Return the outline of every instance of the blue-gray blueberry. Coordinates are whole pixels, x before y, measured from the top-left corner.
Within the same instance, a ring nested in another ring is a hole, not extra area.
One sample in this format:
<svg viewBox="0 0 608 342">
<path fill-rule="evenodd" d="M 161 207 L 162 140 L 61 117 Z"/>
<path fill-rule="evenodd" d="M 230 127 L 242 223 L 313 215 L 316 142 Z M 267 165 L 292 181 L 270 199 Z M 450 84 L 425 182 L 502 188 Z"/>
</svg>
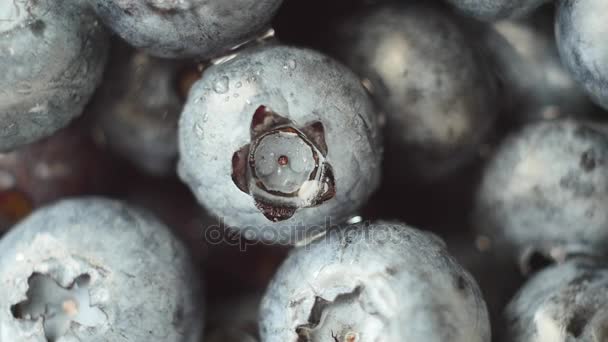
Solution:
<svg viewBox="0 0 608 342">
<path fill-rule="evenodd" d="M 608 340 L 608 299 L 605 294 L 608 286 L 608 269 L 606 264 L 584 259 L 572 259 L 563 264 L 550 267 L 538 273 L 527 282 L 506 308 L 505 317 L 508 332 L 506 341 L 519 342 L 602 342 Z"/>
<path fill-rule="evenodd" d="M 556 19 L 556 37 L 559 50 L 563 63 L 596 103 L 608 110 L 608 45 L 605 38 L 608 34 L 608 21 L 605 16 L 608 11 L 608 3 L 604 0 L 564 0 L 559 2 Z"/>
<path fill-rule="evenodd" d="M 360 76 L 386 120 L 385 131 L 387 144 L 386 168 L 392 182 L 433 182 L 445 177 L 474 159 L 480 146 L 488 135 L 498 114 L 495 84 L 486 62 L 478 52 L 471 36 L 459 18 L 441 8 L 429 4 L 409 3 L 377 6 L 354 15 L 336 27 L 334 54 Z"/>
<path fill-rule="evenodd" d="M 464 14 L 485 21 L 493 21 L 501 19 L 522 17 L 528 15 L 541 5 L 549 1 L 550 0 L 447 0 L 448 3 Z"/>
<path fill-rule="evenodd" d="M 443 241 L 430 233 L 420 231 L 398 223 L 379 222 L 359 224 L 329 231 L 326 236 L 294 250 L 281 267 L 269 286 L 261 304 L 260 319 L 260 331 L 262 342 L 291 341 L 333 341 L 356 342 L 366 341 L 471 342 L 490 342 L 490 329 L 486 305 L 474 280 L 449 254 Z"/>
<path fill-rule="evenodd" d="M 174 172 L 177 159 L 177 129 L 178 121 L 188 89 L 183 95 L 180 82 L 183 75 L 188 77 L 191 69 L 194 76 L 198 73 L 195 66 L 189 67 L 189 63 L 154 58 L 140 51 L 135 51 L 121 44 L 115 44 L 104 82 L 97 92 L 89 109 L 94 116 L 94 135 L 97 141 L 132 163 L 143 172 L 157 176 L 163 176 Z"/>
<path fill-rule="evenodd" d="M 506 92 L 513 94 L 512 98 L 505 99 L 510 107 L 509 117 L 516 122 L 526 122 L 532 120 L 550 119 L 567 116 L 587 116 L 593 110 L 591 102 L 583 90 L 563 65 L 558 53 L 554 35 L 554 24 L 553 15 L 547 15 L 543 12 L 526 19 L 516 20 L 503 20 L 495 23 L 494 27 L 507 42 L 494 40 L 490 42 L 498 60 L 498 74 L 504 82 Z"/>
<path fill-rule="evenodd" d="M 233 47 L 244 43 L 267 30 L 270 22 L 283 0 L 118 0 L 89 0 L 105 24 L 134 47 L 142 49 L 153 56 L 171 58 L 193 58 L 204 59 L 221 56 Z"/>
<path fill-rule="evenodd" d="M 101 79 L 106 60 L 108 45 L 107 34 L 89 7 L 79 1 L 27 0 L 21 1 L 3 0 L 0 4 L 0 151 L 8 151 L 50 135 L 68 124 L 72 119 L 81 114 L 85 106 Z"/>
<path fill-rule="evenodd" d="M 97 198 L 81 198 L 63 201 L 38 210 L 16 226 L 0 240 L 0 336 L 3 341 L 36 342 L 81 341 L 97 342 L 126 340 L 136 342 L 199 342 L 202 336 L 202 307 L 199 280 L 184 247 L 163 224 L 147 213 L 127 206 L 120 202 Z"/>
<path fill-rule="evenodd" d="M 477 195 L 473 221 L 478 233 L 488 239 L 498 254 L 521 261 L 526 270 L 530 257 L 543 256 L 549 260 L 560 261 L 573 254 L 605 255 L 608 251 L 606 247 L 608 243 L 608 170 L 606 166 L 608 159 L 608 137 L 603 127 L 588 123 L 562 119 L 550 121 L 542 121 L 526 126 L 506 139 L 500 146 L 485 169 Z"/>
<path fill-rule="evenodd" d="M 207 69 L 191 91 L 179 123 L 180 176 L 191 188 L 201 204 L 227 224 L 246 233 L 245 238 L 275 242 L 297 242 L 304 235 L 315 234 L 325 230 L 326 221 L 335 224 L 345 221 L 361 207 L 379 184 L 382 149 L 376 113 L 366 92 L 356 76 L 344 66 L 321 54 L 310 50 L 280 46 L 265 46 L 244 51 L 235 58 Z"/>
</svg>

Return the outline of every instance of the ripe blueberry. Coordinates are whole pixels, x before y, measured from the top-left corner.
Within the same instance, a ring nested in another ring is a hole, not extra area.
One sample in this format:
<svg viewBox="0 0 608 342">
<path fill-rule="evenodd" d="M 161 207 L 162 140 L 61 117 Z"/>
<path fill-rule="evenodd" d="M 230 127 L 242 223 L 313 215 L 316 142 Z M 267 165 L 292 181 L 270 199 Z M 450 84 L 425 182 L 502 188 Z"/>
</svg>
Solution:
<svg viewBox="0 0 608 342">
<path fill-rule="evenodd" d="M 197 58 L 204 59 L 221 55 L 228 50 L 253 38 L 265 29 L 283 0 L 131 0 L 127 1 L 117 0 L 89 0 L 105 23 L 120 36 L 132 45 L 154 56 L 172 58 Z"/>
<path fill-rule="evenodd" d="M 473 223 L 480 234 L 486 236 L 505 256 L 519 258 L 524 269 L 529 267 L 530 257 L 543 256 L 548 259 L 560 261 L 570 254 L 606 254 L 608 239 L 608 212 L 604 209 L 608 195 L 608 170 L 605 166 L 608 156 L 608 138 L 604 132 L 590 124 L 568 120 L 539 121 L 527 126 L 507 139 L 501 145 L 485 170 L 477 196 Z"/>
<path fill-rule="evenodd" d="M 516 121 L 526 122 L 531 120 L 548 119 L 566 116 L 586 116 L 591 112 L 592 106 L 587 96 L 570 74 L 562 65 L 554 38 L 554 28 L 553 15 L 549 18 L 543 17 L 544 13 L 539 14 L 524 20 L 507 20 L 496 22 L 493 27 L 509 42 L 505 44 L 494 44 L 499 60 L 500 68 L 499 72 L 505 82 L 506 90 L 513 93 L 515 98 L 509 99 L 511 103 L 511 111 L 510 115 Z M 508 52 L 510 48 L 514 48 L 514 53 Z"/>
<path fill-rule="evenodd" d="M 604 0 L 565 0 L 559 2 L 556 21 L 556 38 L 562 61 L 595 102 L 604 108 L 608 110 L 608 46 L 605 42 L 608 34 L 608 22 L 605 15 L 608 11 L 608 3 Z"/>
<path fill-rule="evenodd" d="M 530 13 L 549 0 L 447 0 L 447 2 L 463 13 L 481 20 L 488 21 L 492 21 L 500 19 L 522 17 Z"/>
<path fill-rule="evenodd" d="M 371 102 L 357 78 L 342 65 L 314 51 L 280 46 L 266 46 L 244 52 L 231 60 L 209 68 L 193 87 L 181 117 L 179 129 L 180 175 L 207 209 L 230 225 L 248 234 L 248 239 L 290 242 L 301 240 L 300 234 L 323 232 L 326 221 L 338 223 L 350 218 L 378 186 L 382 151 L 376 118 Z"/>
<path fill-rule="evenodd" d="M 100 81 L 107 54 L 108 44 L 107 35 L 90 9 L 79 1 L 23 0 L 3 0 L 0 4 L 0 151 L 8 151 L 50 135 L 68 124 L 72 119 L 81 114 L 85 105 Z"/>
<path fill-rule="evenodd" d="M 349 19 L 337 27 L 335 54 L 359 74 L 386 119 L 386 133 L 387 149 L 386 168 L 391 181 L 416 183 L 421 181 L 432 182 L 441 179 L 472 160 L 480 145 L 487 136 L 498 113 L 494 101 L 495 97 L 494 84 L 483 61 L 469 40 L 469 36 L 457 17 L 439 8 L 426 4 L 390 4 L 369 9 Z"/>
<path fill-rule="evenodd" d="M 202 315 L 199 282 L 183 246 L 169 232 L 167 228 L 149 214 L 131 208 L 120 202 L 96 198 L 81 198 L 61 202 L 38 210 L 7 233 L 0 242 L 0 283 L 0 323 L 2 340 L 27 342 L 75 340 L 96 342 L 128 340 L 133 341 L 183 342 L 200 341 Z"/>
<path fill-rule="evenodd" d="M 416 230 L 401 224 L 379 222 L 371 224 L 364 223 L 329 231 L 326 236 L 293 251 L 273 279 L 262 301 L 260 316 L 260 331 L 263 342 L 287 341 L 437 341 L 490 342 L 490 329 L 486 307 L 475 281 L 448 253 L 443 242 L 432 234 Z"/>
<path fill-rule="evenodd" d="M 602 342 L 608 340 L 608 334 L 606 327 L 608 320 L 608 302 L 605 293 L 608 282 L 608 269 L 605 264 L 583 259 L 572 259 L 563 264 L 550 267 L 537 274 L 527 282 L 507 307 L 505 314 L 507 326 L 507 341 L 520 342 L 572 342 L 576 341 L 595 342 Z"/>
<path fill-rule="evenodd" d="M 151 57 L 139 51 L 134 51 L 120 44 L 115 44 L 104 82 L 94 97 L 90 110 L 94 116 L 94 133 L 98 141 L 129 161 L 146 173 L 157 176 L 163 176 L 174 172 L 177 158 L 177 123 L 191 82 L 189 77 L 198 78 L 198 72 L 194 66 L 190 67 L 187 63 L 165 60 Z"/>
</svg>

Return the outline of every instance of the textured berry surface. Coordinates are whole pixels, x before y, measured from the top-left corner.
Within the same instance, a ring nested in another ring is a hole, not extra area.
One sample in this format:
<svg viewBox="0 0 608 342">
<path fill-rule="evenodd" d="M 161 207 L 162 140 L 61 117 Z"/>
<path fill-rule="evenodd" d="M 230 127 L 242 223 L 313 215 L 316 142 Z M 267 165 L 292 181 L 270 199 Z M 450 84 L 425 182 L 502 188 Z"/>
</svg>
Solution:
<svg viewBox="0 0 608 342">
<path fill-rule="evenodd" d="M 565 0 L 559 2 L 556 20 L 556 37 L 562 61 L 596 103 L 608 110 L 608 46 L 605 42 L 608 34 L 608 22 L 605 15 L 608 11 L 608 3 L 604 0 Z"/>
<path fill-rule="evenodd" d="M 252 234 L 249 239 L 295 242 L 297 234 L 322 232 L 327 219 L 336 224 L 342 222 L 362 206 L 378 185 L 382 152 L 376 114 L 360 82 L 350 71 L 331 59 L 313 51 L 279 46 L 266 46 L 250 50 L 225 63 L 210 67 L 193 87 L 183 112 L 179 128 L 180 176 L 190 187 L 203 205 L 227 224 Z"/>
<path fill-rule="evenodd" d="M 588 260 L 572 260 L 563 264 L 550 267 L 539 273 L 528 281 L 507 307 L 505 314 L 505 318 L 508 325 L 508 341 L 519 342 L 573 342 L 577 341 L 594 342 L 602 342 L 608 339 L 606 328 L 608 321 L 607 301 L 605 293 L 608 282 L 608 269 L 605 264 L 593 262 Z"/>
<path fill-rule="evenodd" d="M 548 0 L 447 0 L 447 2 L 466 15 L 474 17 L 478 19 L 489 21 L 500 19 L 520 17 L 527 15 Z"/>
<path fill-rule="evenodd" d="M 601 129 L 584 123 L 570 120 L 556 120 L 529 125 L 507 139 L 499 148 L 485 171 L 477 197 L 477 204 L 473 222 L 480 234 L 485 235 L 509 255 L 515 253 L 519 257 L 534 251 L 551 258 L 561 258 L 568 253 L 606 253 L 606 243 L 608 239 L 608 215 L 605 210 L 608 197 L 608 172 L 604 165 L 608 159 L 608 138 Z"/>
<path fill-rule="evenodd" d="M 485 62 L 468 39 L 472 38 L 460 23 L 460 19 L 441 8 L 418 4 L 390 4 L 365 11 L 348 19 L 336 29 L 334 53 L 350 67 L 360 75 L 386 119 L 387 160 L 386 167 L 392 181 L 413 182 L 438 180 L 472 160 L 480 145 L 487 136 L 498 113 L 494 103 L 496 92 Z M 432 35 L 435 39 L 427 39 L 428 35 Z"/>
<path fill-rule="evenodd" d="M 174 172 L 177 158 L 177 124 L 190 84 L 199 77 L 198 71 L 190 63 L 159 59 L 151 57 L 140 51 L 134 51 L 123 44 L 117 43 L 113 45 L 113 51 L 104 82 L 96 94 L 88 110 L 94 115 L 93 123 L 96 140 L 135 165 L 140 170 L 145 173 L 157 176 L 163 176 Z"/>
<path fill-rule="evenodd" d="M 27 0 L 23 1 L 3 0 L 0 7 L 0 38 L 0 151 L 8 151 L 50 135 L 68 124 L 72 119 L 81 114 L 85 105 L 100 81 L 107 56 L 108 42 L 106 32 L 88 7 L 79 1 Z"/>
<path fill-rule="evenodd" d="M 501 68 L 499 72 L 505 81 L 506 91 L 514 93 L 515 99 L 509 99 L 512 111 L 509 115 L 516 121 L 522 122 L 566 116 L 587 116 L 592 110 L 591 102 L 585 93 L 563 65 L 560 59 L 554 37 L 553 11 L 547 10 L 523 20 L 505 20 L 494 23 L 494 27 L 509 43 L 505 44 L 500 40 L 492 42 L 496 48 Z M 508 51 L 511 46 L 514 50 L 512 54 Z"/>
<path fill-rule="evenodd" d="M 198 58 L 203 59 L 220 55 L 235 46 L 243 43 L 264 31 L 281 3 L 281 0 L 122 0 L 89 0 L 105 23 L 130 44 L 158 57 L 179 58 Z"/>
<path fill-rule="evenodd" d="M 490 341 L 490 331 L 486 307 L 475 281 L 448 253 L 442 240 L 431 234 L 416 230 L 401 224 L 376 223 L 368 225 L 362 224 L 331 231 L 326 236 L 292 252 L 273 279 L 263 299 L 260 314 L 260 333 L 263 341 L 342 341 L 468 341 Z"/>
<path fill-rule="evenodd" d="M 202 314 L 198 279 L 182 246 L 161 223 L 148 214 L 128 207 L 120 202 L 93 198 L 65 200 L 37 211 L 10 231 L 0 242 L 1 257 L 0 262 L 0 329 L 2 341 L 39 342 L 69 340 L 99 342 L 108 340 L 196 342 L 201 340 Z M 88 293 L 77 293 L 82 288 L 88 289 Z M 36 309 L 41 305 L 47 305 L 47 310 Z M 67 291 L 74 295 L 61 294 Z"/>
</svg>

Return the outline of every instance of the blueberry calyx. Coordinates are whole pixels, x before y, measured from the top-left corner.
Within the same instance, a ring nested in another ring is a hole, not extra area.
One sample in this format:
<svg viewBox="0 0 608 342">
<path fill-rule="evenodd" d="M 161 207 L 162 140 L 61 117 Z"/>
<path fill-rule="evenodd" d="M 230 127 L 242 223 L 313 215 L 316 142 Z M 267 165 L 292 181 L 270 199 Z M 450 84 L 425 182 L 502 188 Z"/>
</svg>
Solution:
<svg viewBox="0 0 608 342">
<path fill-rule="evenodd" d="M 71 286 L 64 288 L 51 277 L 38 273 L 33 273 L 28 280 L 29 288 L 27 292 L 27 299 L 11 307 L 11 312 L 16 319 L 37 320 L 42 318 L 46 341 L 55 342 L 67 333 L 73 322 L 86 327 L 94 327 L 104 323 L 107 318 L 104 312 L 97 307 L 91 305 L 89 291 L 90 277 L 87 273 L 76 278 Z"/>
<path fill-rule="evenodd" d="M 232 180 L 239 189 L 253 197 L 256 207 L 271 221 L 276 222 L 286 220 L 292 217 L 297 209 L 317 206 L 335 196 L 336 192 L 335 179 L 333 169 L 326 159 L 328 150 L 325 140 L 325 128 L 319 120 L 299 128 L 290 120 L 282 116 L 265 106 L 260 106 L 253 115 L 250 130 L 251 142 L 235 152 L 232 157 Z"/>
</svg>

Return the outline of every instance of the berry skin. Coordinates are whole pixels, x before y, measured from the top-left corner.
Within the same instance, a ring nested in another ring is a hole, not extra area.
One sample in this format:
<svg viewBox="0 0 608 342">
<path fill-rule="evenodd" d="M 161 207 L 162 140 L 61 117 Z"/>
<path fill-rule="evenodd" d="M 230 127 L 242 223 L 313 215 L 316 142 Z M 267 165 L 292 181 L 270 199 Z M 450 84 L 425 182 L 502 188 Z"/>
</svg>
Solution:
<svg viewBox="0 0 608 342">
<path fill-rule="evenodd" d="M 24 0 L 3 0 L 0 5 L 0 37 L 0 151 L 8 151 L 50 135 L 67 124 L 74 118 L 81 114 L 85 105 L 100 81 L 107 55 L 108 43 L 107 35 L 102 26 L 98 23 L 91 10 L 79 1 Z"/>
<path fill-rule="evenodd" d="M 281 267 L 271 283 L 262 301 L 260 315 L 260 328 L 261 340 L 267 342 L 290 341 L 404 341 L 435 342 L 444 341 L 465 342 L 490 341 L 490 330 L 486 307 L 479 290 L 473 279 L 448 253 L 442 240 L 432 234 L 416 230 L 401 224 L 379 222 L 369 225 L 365 223 L 329 231 L 326 236 L 294 250 Z"/>
<path fill-rule="evenodd" d="M 153 56 L 171 58 L 193 58 L 204 59 L 220 56 L 230 49 L 251 39 L 265 30 L 283 0 L 128 0 L 89 0 L 105 24 L 134 47 L 142 49 Z"/>
<path fill-rule="evenodd" d="M 404 183 L 435 182 L 447 176 L 474 159 L 479 146 L 487 136 L 498 113 L 494 104 L 495 94 L 493 80 L 489 78 L 485 63 L 469 41 L 470 36 L 461 23 L 460 19 L 437 7 L 418 4 L 392 4 L 373 8 L 352 17 L 337 27 L 334 41 L 339 42 L 333 50 L 336 56 L 360 75 L 386 119 L 385 131 L 387 144 L 386 168 L 391 182 Z"/>
<path fill-rule="evenodd" d="M 485 21 L 493 21 L 501 19 L 522 17 L 528 15 L 541 5 L 549 0 L 447 0 L 448 3 L 464 14 Z"/>
<path fill-rule="evenodd" d="M 550 267 L 538 273 L 527 282 L 507 307 L 505 314 L 505 321 L 508 325 L 508 333 L 506 341 L 519 342 L 602 342 L 608 339 L 606 328 L 608 317 L 606 290 L 608 283 L 608 270 L 604 264 L 582 259 L 573 259 L 563 264 Z"/>
<path fill-rule="evenodd" d="M 240 229 L 248 239 L 275 242 L 297 242 L 307 235 L 322 232 L 328 219 L 334 225 L 351 217 L 378 186 L 382 151 L 376 118 L 371 102 L 357 78 L 346 68 L 327 57 L 309 50 L 279 46 L 265 46 L 246 51 L 229 61 L 209 68 L 192 88 L 179 124 L 180 175 L 207 209 L 230 226 Z"/>
<path fill-rule="evenodd" d="M 558 53 L 553 33 L 554 29 L 553 14 L 547 19 L 540 14 L 524 20 L 505 20 L 494 23 L 494 27 L 508 42 L 507 46 L 500 44 L 495 44 L 498 55 L 502 57 L 500 73 L 506 81 L 505 88 L 514 93 L 515 99 L 510 99 L 512 106 L 511 116 L 517 121 L 528 122 L 532 120 L 549 119 L 566 116 L 587 116 L 592 110 L 592 105 L 587 96 L 570 74 L 563 66 Z M 516 51 L 512 54 L 506 51 L 512 48 Z"/>
<path fill-rule="evenodd" d="M 593 101 L 608 110 L 608 46 L 605 42 L 608 34 L 608 21 L 605 16 L 608 11 L 608 3 L 604 0 L 565 0 L 559 2 L 556 20 L 556 37 L 560 55 L 564 64 L 591 97 Z"/>
<path fill-rule="evenodd" d="M 479 234 L 489 238 L 494 246 L 505 256 L 519 258 L 525 268 L 529 267 L 527 258 L 535 255 L 559 261 L 569 254 L 605 254 L 608 241 L 608 214 L 605 209 L 605 204 L 608 199 L 608 169 L 604 166 L 608 158 L 608 138 L 604 132 L 589 124 L 568 120 L 541 121 L 527 126 L 504 141 L 485 170 L 477 196 L 473 223 Z"/>
<path fill-rule="evenodd" d="M 185 63 L 154 58 L 139 51 L 134 51 L 122 44 L 116 44 L 108 68 L 105 81 L 97 92 L 90 108 L 94 117 L 94 133 L 98 141 L 134 164 L 139 170 L 154 176 L 165 176 L 174 172 L 177 158 L 177 124 L 188 90 L 188 83 L 182 86 L 180 78 L 199 77 L 198 72 L 194 66 L 190 67 Z"/>
<path fill-rule="evenodd" d="M 28 342 L 73 340 L 94 342 L 127 340 L 135 342 L 193 342 L 201 340 L 202 311 L 198 278 L 183 247 L 160 222 L 145 212 L 133 209 L 120 202 L 96 198 L 80 198 L 61 202 L 38 210 L 11 230 L 0 242 L 0 284 L 0 328 L 2 340 Z"/>
</svg>

